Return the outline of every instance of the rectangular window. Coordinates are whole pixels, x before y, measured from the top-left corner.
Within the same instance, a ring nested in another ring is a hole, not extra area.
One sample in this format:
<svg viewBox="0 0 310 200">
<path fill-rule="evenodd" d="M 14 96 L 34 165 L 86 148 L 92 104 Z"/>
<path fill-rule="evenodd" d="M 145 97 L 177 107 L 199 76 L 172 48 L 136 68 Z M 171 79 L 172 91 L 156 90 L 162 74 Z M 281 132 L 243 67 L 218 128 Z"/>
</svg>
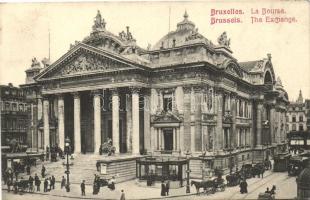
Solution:
<svg viewBox="0 0 310 200">
<path fill-rule="evenodd" d="M 303 130 L 303 125 L 301 123 L 299 126 L 299 131 L 303 131 L 304 129 Z"/>
<path fill-rule="evenodd" d="M 294 114 L 292 117 L 292 122 L 296 122 L 296 116 Z"/>
<path fill-rule="evenodd" d="M 299 122 L 303 122 L 303 116 L 301 116 L 303 115 L 299 116 Z"/>
<path fill-rule="evenodd" d="M 164 94 L 163 101 L 164 111 L 171 111 L 172 109 L 172 94 Z"/>
<path fill-rule="evenodd" d="M 292 124 L 292 130 L 295 131 L 296 131 L 296 124 Z"/>
</svg>

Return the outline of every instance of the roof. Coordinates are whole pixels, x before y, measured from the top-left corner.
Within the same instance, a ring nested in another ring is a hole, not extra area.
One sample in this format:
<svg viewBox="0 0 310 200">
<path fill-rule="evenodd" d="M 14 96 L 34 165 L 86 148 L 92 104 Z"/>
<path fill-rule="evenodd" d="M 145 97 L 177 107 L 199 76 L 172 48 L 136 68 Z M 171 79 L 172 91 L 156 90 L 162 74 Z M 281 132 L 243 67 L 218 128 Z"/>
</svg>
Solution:
<svg viewBox="0 0 310 200">
<path fill-rule="evenodd" d="M 239 62 L 240 67 L 245 70 L 249 72 L 250 71 L 258 65 L 256 64 L 260 61 L 258 60 L 254 61 L 249 61 L 243 62 Z"/>
</svg>

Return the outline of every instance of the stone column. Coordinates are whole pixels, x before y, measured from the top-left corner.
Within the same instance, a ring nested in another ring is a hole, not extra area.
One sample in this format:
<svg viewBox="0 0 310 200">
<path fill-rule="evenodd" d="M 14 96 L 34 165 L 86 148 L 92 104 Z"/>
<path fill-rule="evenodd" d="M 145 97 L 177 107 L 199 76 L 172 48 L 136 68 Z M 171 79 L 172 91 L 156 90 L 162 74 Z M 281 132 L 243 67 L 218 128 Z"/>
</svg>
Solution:
<svg viewBox="0 0 310 200">
<path fill-rule="evenodd" d="M 202 114 L 201 110 L 202 92 L 202 86 L 196 86 L 194 87 L 195 95 L 195 112 L 194 110 L 195 116 L 195 151 L 202 151 L 202 131 L 201 122 Z"/>
<path fill-rule="evenodd" d="M 231 107 L 232 123 L 232 128 L 231 128 L 232 130 L 230 136 L 231 134 L 231 144 L 232 148 L 235 148 L 237 145 L 237 139 L 236 134 L 237 136 L 236 121 L 236 95 L 237 94 L 233 93 L 231 95 Z"/>
<path fill-rule="evenodd" d="M 74 97 L 74 139 L 75 153 L 80 153 L 81 151 L 81 127 L 80 110 L 80 95 L 77 91 L 76 93 L 73 93 Z"/>
<path fill-rule="evenodd" d="M 37 108 L 37 119 L 40 120 L 42 119 L 42 115 L 43 111 L 42 106 L 43 108 L 42 103 L 42 99 L 40 96 L 37 100 L 37 105 L 38 103 Z"/>
<path fill-rule="evenodd" d="M 278 134 L 274 132 L 275 126 L 275 118 L 277 117 L 277 113 L 275 111 L 275 105 L 271 105 L 270 110 L 270 135 L 267 141 L 269 141 L 270 144 L 277 142 L 273 139 L 275 139 L 274 136 L 274 135 Z M 277 122 L 278 122 L 279 124 L 280 120 L 279 118 Z M 279 125 L 278 127 L 278 131 L 280 129 Z"/>
<path fill-rule="evenodd" d="M 150 91 L 146 91 L 144 94 L 144 148 L 149 152 L 151 149 L 151 143 L 150 126 L 150 108 L 151 110 L 150 103 Z"/>
<path fill-rule="evenodd" d="M 174 151 L 177 150 L 176 145 L 177 145 L 176 134 L 176 128 L 173 128 L 173 149 Z"/>
<path fill-rule="evenodd" d="M 190 151 L 191 149 L 191 86 L 185 86 L 187 87 L 183 87 L 184 93 L 184 126 L 183 133 L 184 151 Z"/>
<path fill-rule="evenodd" d="M 132 153 L 135 154 L 139 154 L 140 152 L 140 143 L 139 124 L 139 88 L 131 88 L 132 92 Z"/>
<path fill-rule="evenodd" d="M 126 142 L 127 152 L 132 152 L 132 99 L 131 94 L 127 94 L 129 95 L 126 95 L 126 132 L 127 130 L 126 138 Z"/>
<path fill-rule="evenodd" d="M 216 103 L 217 107 L 217 120 L 216 131 L 215 144 L 215 149 L 217 150 L 221 150 L 223 147 L 223 112 L 222 108 L 223 100 L 223 91 L 219 89 L 216 91 L 217 95 Z"/>
<path fill-rule="evenodd" d="M 120 151 L 119 140 L 120 136 L 119 131 L 119 96 L 117 88 L 113 88 L 112 91 L 112 138 L 113 146 L 116 148 L 115 153 L 119 153 Z"/>
<path fill-rule="evenodd" d="M 256 145 L 258 146 L 262 145 L 262 113 L 263 105 L 261 101 L 259 101 L 261 100 L 257 101 L 257 108 L 256 125 Z"/>
<path fill-rule="evenodd" d="M 43 115 L 44 131 L 44 140 L 43 149 L 46 149 L 46 146 L 50 146 L 49 142 L 50 140 L 49 135 L 50 137 L 49 130 L 49 100 L 46 98 L 44 98 L 43 103 Z"/>
<path fill-rule="evenodd" d="M 179 148 L 183 153 L 184 149 L 184 126 L 185 125 L 181 124 L 179 132 Z"/>
<path fill-rule="evenodd" d="M 94 96 L 93 98 L 94 116 L 94 151 L 95 153 L 99 153 L 99 149 L 101 144 L 101 110 L 100 95 L 100 91 L 95 91 L 93 92 Z"/>
<path fill-rule="evenodd" d="M 62 94 L 59 94 L 58 97 L 58 127 L 59 143 L 59 147 L 62 149 L 64 149 L 65 131 L 64 112 L 64 99 Z"/>
</svg>

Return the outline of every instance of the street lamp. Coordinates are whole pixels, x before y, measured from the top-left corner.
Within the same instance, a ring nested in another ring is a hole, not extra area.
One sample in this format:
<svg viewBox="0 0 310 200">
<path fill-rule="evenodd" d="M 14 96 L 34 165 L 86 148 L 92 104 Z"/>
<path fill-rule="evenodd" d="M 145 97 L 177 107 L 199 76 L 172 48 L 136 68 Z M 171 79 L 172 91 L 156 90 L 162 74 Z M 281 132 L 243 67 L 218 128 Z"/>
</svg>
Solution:
<svg viewBox="0 0 310 200">
<path fill-rule="evenodd" d="M 190 193 L 190 183 L 189 182 L 191 169 L 190 171 L 189 166 L 190 168 L 189 164 L 189 160 L 188 156 L 190 155 L 189 151 L 186 152 L 187 164 L 187 171 L 186 169 L 187 177 L 187 182 L 186 189 L 186 193 Z"/>
<path fill-rule="evenodd" d="M 67 156 L 66 170 L 65 172 L 67 175 L 67 180 L 66 191 L 69 192 L 70 192 L 70 188 L 69 177 L 70 172 L 69 169 L 69 162 L 70 146 L 70 142 L 71 142 L 69 138 L 67 137 L 65 140 L 65 152 Z"/>
</svg>

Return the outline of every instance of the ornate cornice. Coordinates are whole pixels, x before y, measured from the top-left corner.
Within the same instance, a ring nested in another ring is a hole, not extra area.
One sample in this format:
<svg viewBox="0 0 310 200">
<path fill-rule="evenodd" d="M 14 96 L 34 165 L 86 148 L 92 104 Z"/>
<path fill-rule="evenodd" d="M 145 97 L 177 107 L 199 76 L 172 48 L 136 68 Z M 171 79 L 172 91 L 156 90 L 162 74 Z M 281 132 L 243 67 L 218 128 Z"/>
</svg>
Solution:
<svg viewBox="0 0 310 200">
<path fill-rule="evenodd" d="M 130 90 L 132 94 L 139 94 L 140 93 L 142 88 L 140 87 L 129 87 Z"/>
</svg>

